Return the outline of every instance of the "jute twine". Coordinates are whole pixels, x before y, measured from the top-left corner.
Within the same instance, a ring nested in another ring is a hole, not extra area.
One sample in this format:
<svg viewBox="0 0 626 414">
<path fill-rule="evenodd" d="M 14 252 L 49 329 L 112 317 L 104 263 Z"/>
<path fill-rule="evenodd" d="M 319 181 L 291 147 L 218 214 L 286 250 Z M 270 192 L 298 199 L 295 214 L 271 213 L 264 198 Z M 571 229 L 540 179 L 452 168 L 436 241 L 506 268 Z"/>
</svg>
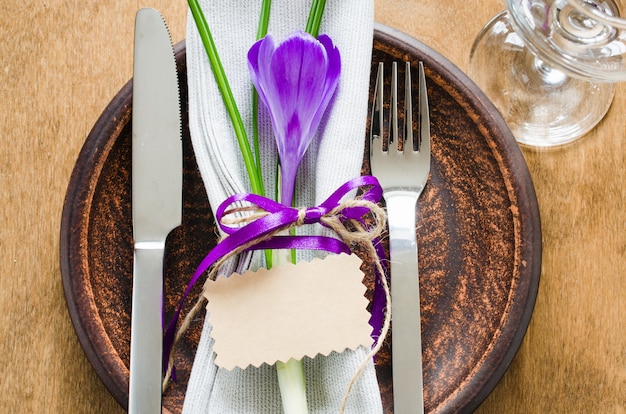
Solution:
<svg viewBox="0 0 626 414">
<path fill-rule="evenodd" d="M 382 233 L 386 217 L 384 210 L 376 203 L 357 198 L 342 202 L 320 218 L 320 223 L 333 230 L 343 242 L 350 246 L 360 244 L 370 257 L 375 257 L 374 264 L 381 279 L 386 299 L 385 317 L 378 340 L 356 370 L 346 390 L 339 413 L 344 413 L 350 393 L 354 385 L 367 366 L 370 360 L 375 356 L 382 346 L 390 328 L 391 314 L 391 300 L 390 291 L 384 269 L 378 257 L 374 243 Z M 220 269 L 225 262 L 234 256 L 261 242 L 268 240 L 281 233 L 292 228 L 304 225 L 306 209 L 300 209 L 298 213 L 298 221 L 287 224 L 271 233 L 259 237 L 233 250 L 219 260 L 212 266 L 207 275 L 207 280 L 215 280 Z M 162 386 L 163 392 L 167 389 L 173 368 L 175 349 L 196 316 L 202 309 L 206 301 L 205 295 L 201 294 L 192 308 L 182 322 L 176 333 Z M 245 225 L 269 214 L 265 211 L 254 207 L 241 207 L 227 211 L 222 219 L 222 224 L 237 225 Z M 341 213 L 345 208 L 364 207 L 370 210 L 373 220 L 373 226 L 367 228 L 357 220 L 340 220 Z M 235 217 L 234 213 L 249 213 L 245 216 Z"/>
</svg>

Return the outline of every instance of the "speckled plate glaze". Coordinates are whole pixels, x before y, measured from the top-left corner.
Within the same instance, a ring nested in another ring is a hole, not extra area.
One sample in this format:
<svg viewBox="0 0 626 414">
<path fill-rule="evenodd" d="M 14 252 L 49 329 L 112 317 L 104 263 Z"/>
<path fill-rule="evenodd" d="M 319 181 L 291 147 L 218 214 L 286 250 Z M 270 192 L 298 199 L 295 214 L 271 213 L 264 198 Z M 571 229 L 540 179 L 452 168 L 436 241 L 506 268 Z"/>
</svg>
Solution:
<svg viewBox="0 0 626 414">
<path fill-rule="evenodd" d="M 491 103 L 461 71 L 432 49 L 393 29 L 377 24 L 373 47 L 372 68 L 379 62 L 423 60 L 426 70 L 431 112 L 432 148 L 431 177 L 420 200 L 418 228 L 426 411 L 433 413 L 472 412 L 494 388 L 513 358 L 523 338 L 533 310 L 540 275 L 541 253 L 540 223 L 534 190 L 524 159 L 509 130 Z M 132 230 L 130 201 L 132 81 L 114 97 L 91 131 L 78 158 L 67 193 L 62 217 L 60 258 L 64 288 L 69 312 L 82 347 L 103 383 L 122 406 L 127 407 L 132 273 Z M 183 107 L 184 165 L 183 224 L 170 235 L 165 259 L 166 279 L 166 309 L 171 312 L 195 267 L 216 242 L 215 225 L 191 146 L 188 129 L 185 48 L 183 42 L 175 47 Z M 178 380 L 164 395 L 164 413 L 180 413 L 197 342 L 203 325 L 199 319 L 188 332 L 177 352 Z M 386 414 L 393 412 L 390 342 L 389 338 L 377 358 L 377 373 Z M 373 273 L 366 270 L 366 282 L 371 288 Z M 369 173 L 369 163 L 364 156 L 363 173 Z"/>
</svg>

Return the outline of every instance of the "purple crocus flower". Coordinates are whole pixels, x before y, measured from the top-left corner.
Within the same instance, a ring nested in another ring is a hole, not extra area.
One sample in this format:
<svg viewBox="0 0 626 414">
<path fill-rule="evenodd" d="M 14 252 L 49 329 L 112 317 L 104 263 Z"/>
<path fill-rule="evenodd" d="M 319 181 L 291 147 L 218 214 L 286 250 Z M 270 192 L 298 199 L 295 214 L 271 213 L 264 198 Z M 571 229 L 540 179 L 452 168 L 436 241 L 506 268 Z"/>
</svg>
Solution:
<svg viewBox="0 0 626 414">
<path fill-rule="evenodd" d="M 281 203 L 290 205 L 293 197 L 296 175 L 300 163 L 320 123 L 322 117 L 336 89 L 341 68 L 340 55 L 329 36 L 321 34 L 318 39 L 305 32 L 297 31 L 288 36 L 283 42 L 276 44 L 272 36 L 268 35 L 254 44 L 248 52 L 248 59 L 251 78 L 261 100 L 269 110 L 281 164 L 282 184 Z"/>
</svg>

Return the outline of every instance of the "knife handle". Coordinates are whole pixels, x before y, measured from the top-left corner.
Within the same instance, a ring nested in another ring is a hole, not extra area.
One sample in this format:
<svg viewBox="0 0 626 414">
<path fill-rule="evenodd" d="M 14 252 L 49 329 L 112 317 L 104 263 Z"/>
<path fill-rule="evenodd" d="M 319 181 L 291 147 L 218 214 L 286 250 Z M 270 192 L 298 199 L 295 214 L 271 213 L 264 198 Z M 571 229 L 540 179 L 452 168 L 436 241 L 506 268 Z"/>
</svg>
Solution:
<svg viewBox="0 0 626 414">
<path fill-rule="evenodd" d="M 421 334 L 419 281 L 415 215 L 418 193 L 399 191 L 385 196 L 388 214 L 390 245 L 391 288 L 392 306 L 392 360 L 394 412 L 400 414 L 424 414 Z"/>
<path fill-rule="evenodd" d="M 162 343 L 163 339 L 162 316 L 163 290 L 163 260 L 164 246 L 157 245 L 144 248 L 135 247 L 133 271 L 133 293 L 131 317 L 130 372 L 129 391 L 129 414 L 150 414 L 161 413 L 162 383 Z"/>
</svg>

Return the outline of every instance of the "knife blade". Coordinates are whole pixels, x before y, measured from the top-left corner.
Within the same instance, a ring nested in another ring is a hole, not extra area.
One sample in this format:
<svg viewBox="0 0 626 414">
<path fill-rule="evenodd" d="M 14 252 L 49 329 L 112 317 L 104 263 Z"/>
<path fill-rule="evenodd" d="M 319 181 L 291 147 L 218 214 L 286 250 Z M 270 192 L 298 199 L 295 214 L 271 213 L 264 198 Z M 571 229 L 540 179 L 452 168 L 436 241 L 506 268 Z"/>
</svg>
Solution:
<svg viewBox="0 0 626 414">
<path fill-rule="evenodd" d="M 132 208 L 134 252 L 131 329 L 129 397 L 129 413 L 161 413 L 163 328 L 162 324 L 163 300 L 163 262 L 166 239 L 171 230 L 180 225 L 182 213 L 182 154 L 180 105 L 176 64 L 169 31 L 161 14 L 154 9 L 147 8 L 137 11 L 135 23 L 133 82 L 132 135 Z"/>
</svg>

